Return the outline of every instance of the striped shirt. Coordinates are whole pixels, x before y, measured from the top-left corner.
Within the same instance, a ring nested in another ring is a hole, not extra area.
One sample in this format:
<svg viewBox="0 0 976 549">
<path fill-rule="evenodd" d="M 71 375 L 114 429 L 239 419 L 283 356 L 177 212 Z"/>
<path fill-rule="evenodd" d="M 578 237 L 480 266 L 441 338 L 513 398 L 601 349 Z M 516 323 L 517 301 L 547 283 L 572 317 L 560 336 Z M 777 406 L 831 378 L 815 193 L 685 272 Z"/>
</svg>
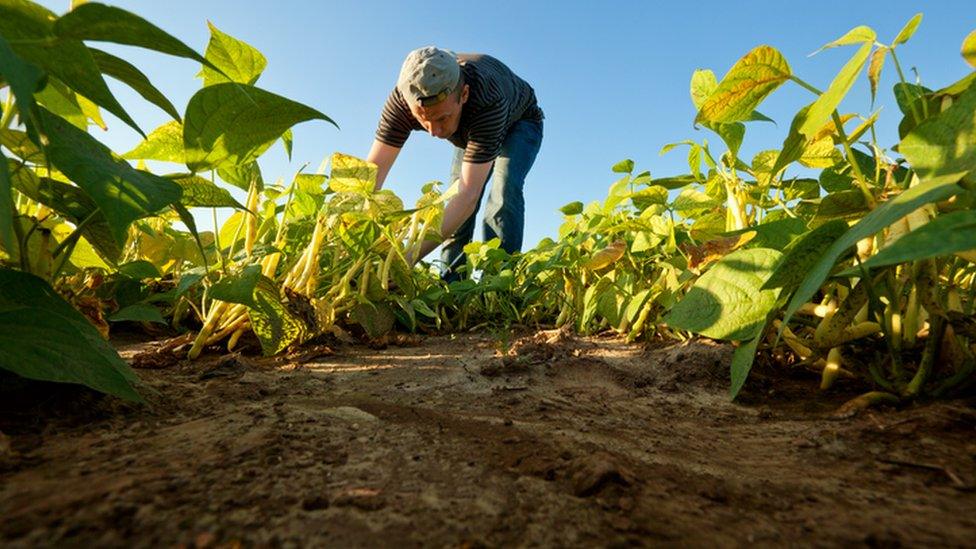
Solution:
<svg viewBox="0 0 976 549">
<path fill-rule="evenodd" d="M 507 133 L 515 123 L 521 120 L 542 121 L 543 113 L 537 104 L 534 91 L 530 85 L 516 75 L 500 61 L 490 56 L 481 54 L 457 54 L 465 82 L 469 87 L 469 98 L 463 106 L 457 131 L 447 139 L 456 146 L 465 150 L 464 161 L 474 163 L 485 163 L 493 160 L 498 156 Z M 382 112 L 375 138 L 385 144 L 402 149 L 411 131 L 422 131 L 423 127 L 412 114 L 408 105 L 396 86 L 389 96 Z"/>
</svg>

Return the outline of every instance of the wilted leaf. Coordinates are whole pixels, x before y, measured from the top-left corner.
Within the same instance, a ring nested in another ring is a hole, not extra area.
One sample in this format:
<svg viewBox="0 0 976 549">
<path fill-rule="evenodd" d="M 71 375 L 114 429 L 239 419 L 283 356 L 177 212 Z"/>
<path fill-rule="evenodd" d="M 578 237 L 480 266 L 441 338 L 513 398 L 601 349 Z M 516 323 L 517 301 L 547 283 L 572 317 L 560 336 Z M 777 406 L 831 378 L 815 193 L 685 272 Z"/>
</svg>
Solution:
<svg viewBox="0 0 976 549">
<path fill-rule="evenodd" d="M 688 268 L 697 272 L 711 263 L 720 259 L 731 252 L 740 248 L 749 242 L 758 234 L 754 231 L 747 231 L 735 236 L 710 240 L 698 245 L 683 244 L 679 247 L 688 255 Z"/>
<path fill-rule="evenodd" d="M 702 105 L 696 118 L 696 122 L 711 122 L 726 123 L 747 120 L 758 105 L 773 91 L 791 76 L 791 70 L 785 59 L 778 50 L 769 46 L 759 46 L 748 53 L 734 65 Z"/>
<path fill-rule="evenodd" d="M 868 70 L 868 75 L 871 93 L 871 103 L 874 104 L 874 102 L 883 67 L 887 56 L 888 48 L 882 46 L 875 50 L 872 55 Z"/>
<path fill-rule="evenodd" d="M 627 248 L 626 242 L 622 240 L 617 240 L 606 247 L 598 251 L 594 254 L 583 264 L 583 268 L 590 270 L 599 270 L 612 264 L 622 258 Z"/>
</svg>

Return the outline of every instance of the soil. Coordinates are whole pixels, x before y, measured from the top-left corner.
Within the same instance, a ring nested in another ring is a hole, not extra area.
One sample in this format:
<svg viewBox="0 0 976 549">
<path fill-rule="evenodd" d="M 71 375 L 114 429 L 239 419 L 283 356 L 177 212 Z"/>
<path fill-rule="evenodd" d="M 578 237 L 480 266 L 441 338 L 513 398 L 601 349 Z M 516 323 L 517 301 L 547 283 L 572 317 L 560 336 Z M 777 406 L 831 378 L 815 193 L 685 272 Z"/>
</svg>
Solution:
<svg viewBox="0 0 976 549">
<path fill-rule="evenodd" d="M 657 348 L 627 344 L 614 338 L 576 338 L 560 332 L 542 332 L 518 338 L 509 350 L 485 334 L 427 338 L 417 345 L 371 349 L 355 345 L 321 346 L 284 360 L 237 355 L 213 356 L 193 362 L 145 360 L 147 343 L 120 344 L 123 356 L 140 364 L 150 406 L 131 405 L 75 387 L 14 388 L 6 381 L 0 395 L 0 543 L 6 547 L 59 546 L 141 547 L 330 546 L 814 546 L 972 546 L 976 529 L 976 402 L 959 400 L 835 415 L 838 406 L 865 389 L 848 380 L 821 394 L 811 373 L 758 365 L 737 402 L 728 400 L 729 346 L 703 341 Z"/>
</svg>

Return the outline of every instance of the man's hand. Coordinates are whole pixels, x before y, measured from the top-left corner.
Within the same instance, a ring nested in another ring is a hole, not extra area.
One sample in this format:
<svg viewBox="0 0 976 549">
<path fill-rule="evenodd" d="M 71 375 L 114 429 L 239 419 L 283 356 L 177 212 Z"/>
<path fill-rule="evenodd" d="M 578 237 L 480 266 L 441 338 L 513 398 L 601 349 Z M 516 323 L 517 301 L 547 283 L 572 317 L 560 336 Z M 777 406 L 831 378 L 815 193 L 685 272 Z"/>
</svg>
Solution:
<svg viewBox="0 0 976 549">
<path fill-rule="evenodd" d="M 445 207 L 441 230 L 441 235 L 449 239 L 474 212 L 477 208 L 481 193 L 493 164 L 492 160 L 491 162 L 475 164 L 467 162 L 463 162 L 461 170 L 461 177 L 457 194 L 450 199 Z M 439 245 L 430 241 L 424 241 L 421 246 L 416 258 L 407 257 L 408 262 L 412 265 L 423 258 Z"/>
</svg>

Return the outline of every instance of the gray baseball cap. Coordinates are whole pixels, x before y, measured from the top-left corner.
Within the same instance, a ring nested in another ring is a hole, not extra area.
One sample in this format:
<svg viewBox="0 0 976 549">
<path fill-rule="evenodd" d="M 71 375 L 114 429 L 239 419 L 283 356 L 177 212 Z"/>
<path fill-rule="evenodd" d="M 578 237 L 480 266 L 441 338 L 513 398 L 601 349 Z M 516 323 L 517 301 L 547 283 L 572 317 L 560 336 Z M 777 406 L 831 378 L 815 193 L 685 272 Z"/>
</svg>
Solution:
<svg viewBox="0 0 976 549">
<path fill-rule="evenodd" d="M 397 87 L 408 103 L 412 106 L 430 106 L 438 103 L 447 97 L 455 90 L 460 78 L 460 68 L 456 55 L 452 52 L 429 46 L 411 51 L 407 56 L 402 67 L 397 83 Z"/>
</svg>

